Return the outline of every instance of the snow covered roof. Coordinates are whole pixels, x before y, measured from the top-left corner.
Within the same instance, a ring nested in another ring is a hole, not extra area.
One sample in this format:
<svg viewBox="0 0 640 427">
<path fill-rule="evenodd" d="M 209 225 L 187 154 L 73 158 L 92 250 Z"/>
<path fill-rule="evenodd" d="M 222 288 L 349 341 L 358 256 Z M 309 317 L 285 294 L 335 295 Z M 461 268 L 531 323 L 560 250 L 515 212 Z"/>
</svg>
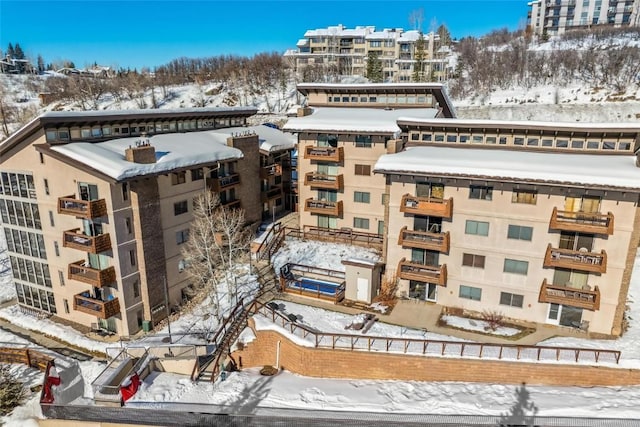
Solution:
<svg viewBox="0 0 640 427">
<path fill-rule="evenodd" d="M 403 32 L 403 28 L 393 29 L 384 29 L 380 31 L 376 31 L 372 32 L 364 37 L 368 40 L 387 39 L 395 39 Z"/>
<path fill-rule="evenodd" d="M 242 113 L 254 113 L 258 110 L 253 107 L 209 107 L 205 108 L 183 108 L 161 109 L 145 109 L 123 110 L 102 110 L 80 111 L 51 111 L 41 114 L 39 118 L 58 118 L 62 119 L 67 118 L 98 118 L 114 116 L 139 116 L 143 115 L 152 117 L 157 116 L 183 115 L 192 114 L 205 115 L 209 113 L 223 113 L 227 112 L 231 114 Z"/>
<path fill-rule="evenodd" d="M 401 131 L 396 122 L 399 117 L 409 114 L 420 117 L 431 118 L 437 114 L 438 110 L 429 108 L 417 109 L 403 109 L 349 108 L 341 108 L 328 107 L 324 108 L 314 108 L 312 115 L 292 118 L 284 125 L 283 130 L 291 132 L 308 131 L 360 132 L 367 133 L 397 134 Z"/>
<path fill-rule="evenodd" d="M 99 143 L 76 142 L 62 145 L 54 145 L 50 149 L 100 172 L 118 181 L 146 175 L 165 173 L 182 168 L 213 163 L 226 160 L 239 159 L 243 157 L 242 151 L 226 145 L 227 134 L 214 131 L 199 132 L 160 134 L 152 136 L 149 140 L 150 144 L 155 148 L 156 158 L 156 163 L 144 164 L 130 162 L 125 159 L 125 149 L 134 145 L 140 138 L 136 137 L 115 139 Z"/>
<path fill-rule="evenodd" d="M 536 181 L 560 185 L 587 185 L 597 188 L 620 188 L 640 190 L 640 168 L 635 166 L 636 156 L 622 156 L 533 152 L 521 150 L 484 149 L 441 147 L 409 147 L 405 151 L 381 156 L 374 167 L 374 172 L 390 174 L 421 174 L 441 176 L 472 177 L 480 177 L 490 179 L 524 181 Z"/>
<path fill-rule="evenodd" d="M 294 149 L 297 143 L 297 138 L 290 133 L 264 125 L 260 125 L 258 126 L 252 126 L 240 129 L 244 129 L 254 130 L 259 135 L 260 149 L 261 151 L 272 152 Z"/>
<path fill-rule="evenodd" d="M 413 42 L 417 41 L 420 37 L 421 32 L 417 30 L 410 30 L 401 34 L 398 40 L 400 42 Z M 427 40 L 430 36 L 430 34 L 426 34 L 423 37 Z"/>
<path fill-rule="evenodd" d="M 575 122 L 530 121 L 475 119 L 449 119 L 435 118 L 417 119 L 414 117 L 400 117 L 397 123 L 401 126 L 421 125 L 426 126 L 458 127 L 497 128 L 530 129 L 549 129 L 555 131 L 591 131 L 640 132 L 640 123 L 597 123 Z"/>
<path fill-rule="evenodd" d="M 348 29 L 341 25 L 336 26 L 330 26 L 326 28 L 320 29 L 311 30 L 307 30 L 304 35 L 306 37 L 329 36 L 347 36 L 360 37 L 364 36 L 375 29 L 375 27 L 371 27 L 359 26 L 353 29 Z"/>
<path fill-rule="evenodd" d="M 296 46 L 300 47 L 304 46 L 308 46 L 309 44 L 309 40 L 307 39 L 300 39 L 296 44 Z"/>
</svg>

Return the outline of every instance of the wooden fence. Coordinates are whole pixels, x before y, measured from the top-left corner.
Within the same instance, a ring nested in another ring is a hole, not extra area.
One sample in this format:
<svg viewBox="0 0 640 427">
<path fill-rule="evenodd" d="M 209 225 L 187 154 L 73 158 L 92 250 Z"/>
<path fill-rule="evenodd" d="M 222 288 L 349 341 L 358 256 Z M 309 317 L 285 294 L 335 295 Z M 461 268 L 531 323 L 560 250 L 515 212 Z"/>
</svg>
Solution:
<svg viewBox="0 0 640 427">
<path fill-rule="evenodd" d="M 20 348 L 0 347 L 0 363 L 15 364 L 15 363 L 24 364 L 30 367 L 38 369 L 44 372 L 49 361 L 53 360 L 53 358 L 36 350 L 31 350 L 27 348 Z"/>
</svg>

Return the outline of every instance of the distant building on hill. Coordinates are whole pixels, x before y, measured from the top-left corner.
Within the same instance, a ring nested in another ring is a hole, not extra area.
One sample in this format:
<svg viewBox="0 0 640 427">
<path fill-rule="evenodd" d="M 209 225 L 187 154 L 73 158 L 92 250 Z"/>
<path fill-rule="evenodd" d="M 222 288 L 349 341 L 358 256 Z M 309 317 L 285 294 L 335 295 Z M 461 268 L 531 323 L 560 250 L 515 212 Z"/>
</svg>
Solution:
<svg viewBox="0 0 640 427">
<path fill-rule="evenodd" d="M 452 72 L 447 56 L 448 49 L 441 49 L 439 35 L 432 33 L 424 34 L 416 30 L 405 31 L 401 28 L 377 30 L 374 26 L 358 26 L 352 30 L 341 25 L 313 30 L 308 30 L 297 43 L 297 49 L 285 52 L 285 57 L 290 59 L 297 72 L 303 74 L 305 68 L 314 66 L 324 68 L 328 75 L 341 76 L 366 76 L 368 58 L 371 52 L 375 52 L 382 64 L 384 82 L 413 82 L 414 70 L 419 56 L 417 47 L 421 34 L 424 40 L 423 67 L 421 73 L 421 81 L 445 81 Z"/>
<path fill-rule="evenodd" d="M 28 59 L 19 59 L 6 54 L 6 57 L 0 59 L 0 73 L 15 74 L 35 73 L 36 71 L 35 67 L 31 63 Z"/>
<path fill-rule="evenodd" d="M 640 26 L 640 0 L 535 0 L 528 3 L 530 10 L 528 14 L 528 24 L 534 33 L 540 35 L 546 34 L 551 35 L 558 35 L 572 29 L 588 28 L 598 25 L 608 25 L 617 27 L 626 26 Z"/>
</svg>

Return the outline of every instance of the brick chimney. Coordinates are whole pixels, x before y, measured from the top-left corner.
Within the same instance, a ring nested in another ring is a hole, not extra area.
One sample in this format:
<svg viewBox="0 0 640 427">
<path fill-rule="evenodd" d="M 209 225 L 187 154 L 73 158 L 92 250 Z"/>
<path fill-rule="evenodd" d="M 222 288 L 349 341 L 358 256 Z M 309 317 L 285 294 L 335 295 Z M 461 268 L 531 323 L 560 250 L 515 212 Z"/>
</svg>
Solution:
<svg viewBox="0 0 640 427">
<path fill-rule="evenodd" d="M 127 161 L 137 163 L 143 164 L 147 164 L 156 163 L 155 148 L 151 144 L 145 133 L 143 133 L 140 140 L 136 141 L 134 148 L 130 146 L 125 151 L 125 157 Z"/>
</svg>

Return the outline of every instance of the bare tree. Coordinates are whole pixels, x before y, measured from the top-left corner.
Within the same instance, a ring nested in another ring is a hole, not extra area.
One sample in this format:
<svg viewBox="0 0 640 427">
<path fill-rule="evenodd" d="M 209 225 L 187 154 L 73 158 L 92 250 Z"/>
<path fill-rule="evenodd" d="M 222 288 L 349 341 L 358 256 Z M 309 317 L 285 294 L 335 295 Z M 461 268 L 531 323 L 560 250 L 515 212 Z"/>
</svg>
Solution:
<svg viewBox="0 0 640 427">
<path fill-rule="evenodd" d="M 190 273 L 200 287 L 210 295 L 213 313 L 216 318 L 221 319 L 220 304 L 221 300 L 220 295 L 225 290 L 230 303 L 237 298 L 237 281 L 240 274 L 239 265 L 243 259 L 248 259 L 248 250 L 251 239 L 251 232 L 245 223 L 244 210 L 232 208 L 221 205 L 218 193 L 207 191 L 195 199 L 194 218 L 191 224 L 189 238 L 183 249 L 183 254 L 186 261 L 186 271 Z M 226 285 L 226 289 L 221 288 Z"/>
</svg>

